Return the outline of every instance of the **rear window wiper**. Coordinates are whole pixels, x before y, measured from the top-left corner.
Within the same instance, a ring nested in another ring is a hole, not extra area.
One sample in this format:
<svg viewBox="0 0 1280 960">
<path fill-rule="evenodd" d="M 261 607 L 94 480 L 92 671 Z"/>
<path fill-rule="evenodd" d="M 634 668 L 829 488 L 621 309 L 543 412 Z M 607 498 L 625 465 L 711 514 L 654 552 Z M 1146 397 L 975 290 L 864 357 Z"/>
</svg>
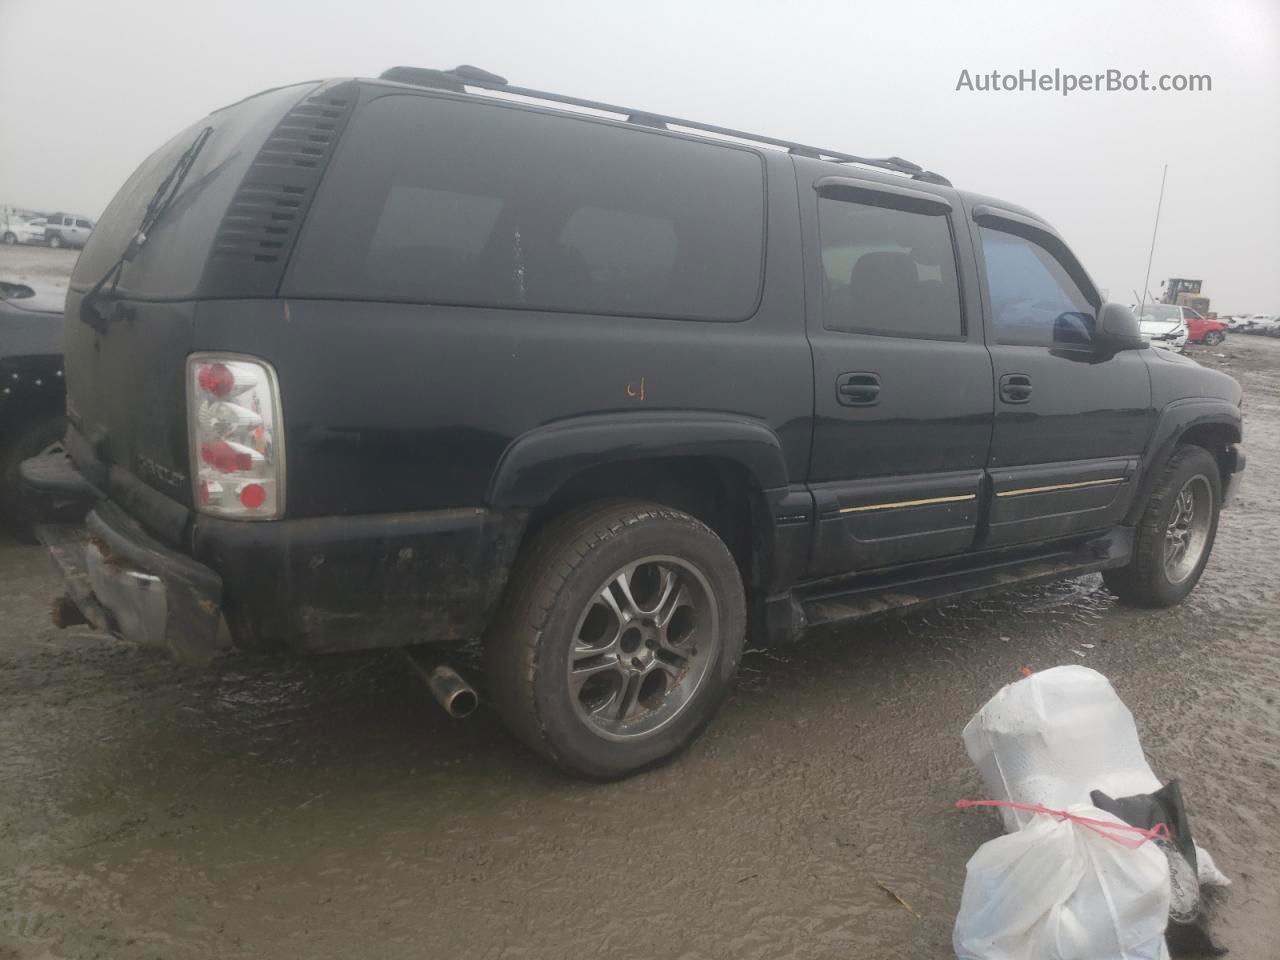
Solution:
<svg viewBox="0 0 1280 960">
<path fill-rule="evenodd" d="M 196 159 L 213 131 L 213 126 L 205 126 L 179 158 L 157 188 L 148 205 L 133 236 L 120 256 L 86 295 L 81 304 L 80 319 L 101 332 L 106 319 L 93 308 L 93 302 L 109 282 L 113 292 L 126 263 L 132 261 L 146 243 L 149 234 L 171 206 Z"/>
</svg>

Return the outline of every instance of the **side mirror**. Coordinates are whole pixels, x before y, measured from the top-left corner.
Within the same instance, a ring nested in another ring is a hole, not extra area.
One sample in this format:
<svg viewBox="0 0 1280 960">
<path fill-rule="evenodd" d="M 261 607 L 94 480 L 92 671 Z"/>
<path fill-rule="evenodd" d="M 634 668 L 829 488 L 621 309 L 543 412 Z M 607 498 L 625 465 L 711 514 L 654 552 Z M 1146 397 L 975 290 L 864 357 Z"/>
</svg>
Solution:
<svg viewBox="0 0 1280 960">
<path fill-rule="evenodd" d="M 1149 343 L 1142 335 L 1140 325 L 1130 308 L 1114 301 L 1103 304 L 1099 312 L 1094 340 L 1095 346 L 1100 350 L 1117 352 L 1127 350 L 1149 348 Z"/>
<path fill-rule="evenodd" d="M 1095 319 L 1093 315 L 1081 312 L 1064 312 L 1055 319 L 1054 328 L 1054 344 L 1089 347 L 1094 341 Z"/>
</svg>

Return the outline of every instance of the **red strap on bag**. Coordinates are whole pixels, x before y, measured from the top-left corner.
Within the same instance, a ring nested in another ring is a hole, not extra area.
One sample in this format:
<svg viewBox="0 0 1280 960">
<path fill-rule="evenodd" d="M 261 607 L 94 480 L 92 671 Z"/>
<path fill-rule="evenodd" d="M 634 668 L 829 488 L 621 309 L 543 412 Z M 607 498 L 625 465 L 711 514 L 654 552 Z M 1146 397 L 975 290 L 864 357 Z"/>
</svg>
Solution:
<svg viewBox="0 0 1280 960">
<path fill-rule="evenodd" d="M 1005 807 L 1038 814 L 1053 816 L 1061 820 L 1069 820 L 1095 832 L 1127 848 L 1136 849 L 1148 840 L 1159 839 L 1171 840 L 1168 826 L 1162 822 L 1151 828 L 1143 828 L 1117 822 L 1087 817 L 1061 810 L 1052 809 L 1040 804 L 1026 804 L 1012 801 L 966 800 L 956 800 L 956 808 L 963 809 L 974 807 Z"/>
</svg>

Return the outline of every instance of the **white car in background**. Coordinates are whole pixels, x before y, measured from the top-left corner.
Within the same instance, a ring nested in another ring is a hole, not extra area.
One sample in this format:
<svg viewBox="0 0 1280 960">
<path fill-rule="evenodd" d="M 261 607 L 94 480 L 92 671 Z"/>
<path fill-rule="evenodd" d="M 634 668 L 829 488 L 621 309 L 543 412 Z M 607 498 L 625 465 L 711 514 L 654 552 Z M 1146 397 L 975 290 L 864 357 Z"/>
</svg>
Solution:
<svg viewBox="0 0 1280 960">
<path fill-rule="evenodd" d="M 1229 324 L 1232 329 L 1240 332 L 1275 336 L 1280 335 L 1280 316 L 1263 314 L 1245 315 L 1235 316 Z"/>
<path fill-rule="evenodd" d="M 1142 336 L 1147 339 L 1152 347 L 1180 352 L 1184 350 L 1189 339 L 1189 329 L 1183 315 L 1182 308 L 1176 305 L 1156 303 L 1148 303 L 1144 305 L 1134 305 L 1132 309 L 1139 322 Z"/>
<path fill-rule="evenodd" d="M 9 220 L 5 225 L 2 239 L 6 245 L 21 244 L 44 244 L 47 219 L 39 218 L 27 220 L 14 218 Z"/>
</svg>

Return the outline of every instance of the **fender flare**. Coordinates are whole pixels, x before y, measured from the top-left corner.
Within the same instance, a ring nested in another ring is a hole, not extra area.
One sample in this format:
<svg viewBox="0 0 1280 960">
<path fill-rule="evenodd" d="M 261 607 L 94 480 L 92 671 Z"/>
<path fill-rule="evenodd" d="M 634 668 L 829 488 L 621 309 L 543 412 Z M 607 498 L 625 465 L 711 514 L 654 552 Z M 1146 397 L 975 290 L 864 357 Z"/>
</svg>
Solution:
<svg viewBox="0 0 1280 960">
<path fill-rule="evenodd" d="M 1193 428 L 1209 425 L 1223 428 L 1229 443 L 1239 443 L 1242 437 L 1242 417 L 1238 407 L 1226 400 L 1217 398 L 1186 398 L 1169 403 L 1159 414 L 1143 459 L 1143 472 L 1124 521 L 1127 525 L 1135 523 L 1140 519 L 1150 493 L 1179 442 Z"/>
<path fill-rule="evenodd" d="M 733 461 L 746 469 L 763 492 L 786 487 L 789 479 L 780 439 L 764 422 L 727 414 L 672 411 L 662 412 L 596 414 L 551 422 L 524 433 L 507 446 L 491 477 L 484 502 L 494 508 L 534 508 L 548 501 L 563 484 L 585 469 L 609 463 L 656 458 L 707 457 Z"/>
</svg>

